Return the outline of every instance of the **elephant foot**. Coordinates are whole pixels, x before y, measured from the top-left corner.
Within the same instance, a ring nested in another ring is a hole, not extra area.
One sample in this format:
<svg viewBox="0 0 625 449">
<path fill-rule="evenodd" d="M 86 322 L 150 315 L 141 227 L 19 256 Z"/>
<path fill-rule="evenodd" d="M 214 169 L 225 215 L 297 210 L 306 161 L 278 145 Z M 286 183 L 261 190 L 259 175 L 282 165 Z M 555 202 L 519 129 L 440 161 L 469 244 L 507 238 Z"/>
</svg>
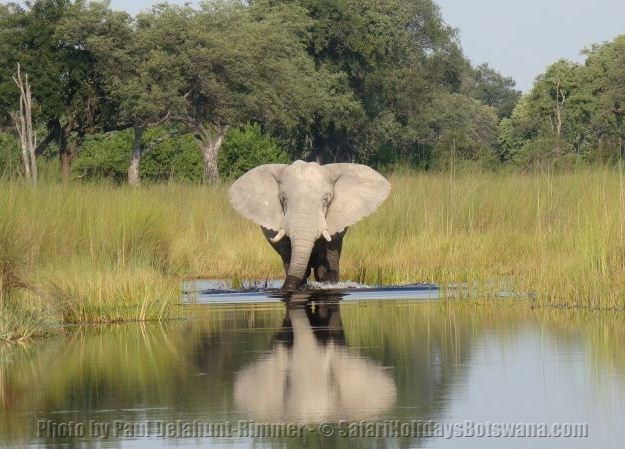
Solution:
<svg viewBox="0 0 625 449">
<path fill-rule="evenodd" d="M 319 266 L 314 269 L 315 280 L 319 282 L 331 283 L 335 283 L 339 281 L 339 271 L 336 269 L 330 269 L 323 265 Z"/>
<path fill-rule="evenodd" d="M 286 279 L 281 289 L 283 291 L 298 291 L 300 288 L 302 284 L 302 280 L 299 278 L 295 276 L 289 275 L 287 275 Z"/>
</svg>

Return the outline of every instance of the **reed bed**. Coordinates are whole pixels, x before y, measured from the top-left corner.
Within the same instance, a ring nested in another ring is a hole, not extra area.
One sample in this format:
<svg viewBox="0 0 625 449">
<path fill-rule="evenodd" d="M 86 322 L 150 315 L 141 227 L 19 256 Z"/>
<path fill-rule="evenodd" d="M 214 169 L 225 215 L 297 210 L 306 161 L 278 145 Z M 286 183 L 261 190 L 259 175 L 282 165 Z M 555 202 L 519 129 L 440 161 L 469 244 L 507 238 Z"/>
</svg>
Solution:
<svg viewBox="0 0 625 449">
<path fill-rule="evenodd" d="M 36 187 L 17 182 L 0 183 L 0 337 L 12 339 L 49 332 L 50 324 L 164 319 L 179 315 L 180 283 L 184 278 L 263 279 L 283 276 L 279 259 L 264 239 L 258 227 L 238 216 L 227 203 L 226 186 L 207 187 L 181 184 L 153 185 L 136 189 L 106 184 L 77 184 L 67 187 L 45 183 Z M 469 283 L 477 296 L 489 296 L 502 290 L 529 297 L 539 304 L 621 310 L 625 304 L 625 181 L 620 168 L 595 168 L 562 174 L 474 173 L 417 174 L 392 175 L 393 192 L 377 213 L 352 227 L 345 238 L 341 277 L 369 284 L 394 284 L 418 282 Z"/>
</svg>

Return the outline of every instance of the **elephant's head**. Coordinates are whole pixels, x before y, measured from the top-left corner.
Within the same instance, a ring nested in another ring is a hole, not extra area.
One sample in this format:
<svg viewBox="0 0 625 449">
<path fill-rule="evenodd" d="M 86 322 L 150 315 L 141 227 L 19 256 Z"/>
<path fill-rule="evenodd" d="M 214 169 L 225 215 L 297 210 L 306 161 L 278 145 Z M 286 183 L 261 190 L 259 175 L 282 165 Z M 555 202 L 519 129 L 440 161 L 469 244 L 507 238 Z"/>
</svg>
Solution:
<svg viewBox="0 0 625 449">
<path fill-rule="evenodd" d="M 345 163 L 322 165 L 312 162 L 296 161 L 292 165 L 280 164 L 262 165 L 251 170 L 238 179 L 229 190 L 231 204 L 240 214 L 265 228 L 277 232 L 274 242 L 288 235 L 291 241 L 291 258 L 285 286 L 299 285 L 306 273 L 312 249 L 316 240 L 322 237 L 329 241 L 347 227 L 375 211 L 390 193 L 390 183 L 376 171 L 364 165 Z"/>
</svg>

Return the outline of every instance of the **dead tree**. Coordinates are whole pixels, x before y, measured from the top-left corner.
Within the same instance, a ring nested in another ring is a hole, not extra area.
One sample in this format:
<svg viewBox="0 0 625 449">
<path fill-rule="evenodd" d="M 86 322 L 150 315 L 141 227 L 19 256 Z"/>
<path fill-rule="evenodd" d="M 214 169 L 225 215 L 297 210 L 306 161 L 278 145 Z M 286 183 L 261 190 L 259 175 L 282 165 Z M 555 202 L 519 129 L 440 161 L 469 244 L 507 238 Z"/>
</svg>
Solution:
<svg viewBox="0 0 625 449">
<path fill-rule="evenodd" d="M 556 151 L 559 155 L 561 152 L 561 146 L 562 128 L 563 118 L 562 118 L 564 106 L 566 99 L 565 94 L 561 87 L 561 81 L 559 76 L 556 82 L 556 100 L 554 110 L 555 122 L 555 131 L 557 142 L 557 146 Z"/>
<path fill-rule="evenodd" d="M 27 73 L 22 79 L 21 68 L 18 62 L 16 76 L 12 77 L 20 92 L 20 103 L 19 112 L 13 115 L 14 122 L 19 136 L 22 150 L 22 155 L 26 177 L 32 180 L 33 183 L 37 183 L 36 145 L 37 147 L 36 135 L 33 129 L 32 120 L 32 101 L 31 90 Z"/>
</svg>

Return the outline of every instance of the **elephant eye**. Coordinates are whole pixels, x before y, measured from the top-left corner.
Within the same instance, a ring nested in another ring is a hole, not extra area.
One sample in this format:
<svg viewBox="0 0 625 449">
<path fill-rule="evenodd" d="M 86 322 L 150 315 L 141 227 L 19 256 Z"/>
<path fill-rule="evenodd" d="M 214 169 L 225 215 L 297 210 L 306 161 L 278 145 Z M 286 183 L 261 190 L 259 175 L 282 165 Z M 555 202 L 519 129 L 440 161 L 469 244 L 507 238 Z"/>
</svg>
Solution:
<svg viewBox="0 0 625 449">
<path fill-rule="evenodd" d="M 284 213 L 286 213 L 287 205 L 286 196 L 285 194 L 281 192 L 279 198 L 282 208 Z"/>
<path fill-rule="evenodd" d="M 322 199 L 322 204 L 325 208 L 326 207 L 330 204 L 331 200 L 331 195 L 329 194 L 325 194 Z"/>
</svg>

